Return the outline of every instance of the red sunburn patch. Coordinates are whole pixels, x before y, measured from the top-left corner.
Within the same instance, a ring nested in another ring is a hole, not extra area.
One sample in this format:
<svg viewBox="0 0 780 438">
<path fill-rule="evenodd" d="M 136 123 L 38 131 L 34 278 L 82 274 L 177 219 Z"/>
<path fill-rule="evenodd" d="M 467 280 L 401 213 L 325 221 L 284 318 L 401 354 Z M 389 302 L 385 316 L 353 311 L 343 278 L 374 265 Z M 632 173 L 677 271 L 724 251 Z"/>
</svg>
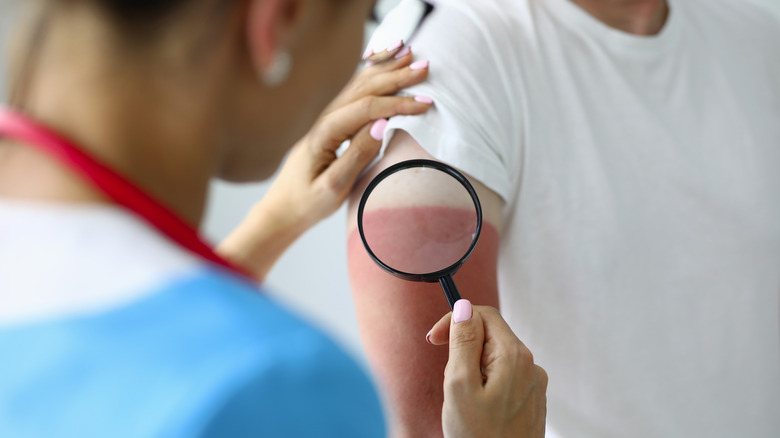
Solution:
<svg viewBox="0 0 780 438">
<path fill-rule="evenodd" d="M 385 264 L 397 270 L 414 274 L 430 273 L 447 268 L 462 259 L 472 243 L 477 223 L 476 211 L 470 209 L 436 206 L 413 207 L 385 208 L 367 212 L 363 216 L 363 228 L 366 239 L 373 253 Z"/>
</svg>

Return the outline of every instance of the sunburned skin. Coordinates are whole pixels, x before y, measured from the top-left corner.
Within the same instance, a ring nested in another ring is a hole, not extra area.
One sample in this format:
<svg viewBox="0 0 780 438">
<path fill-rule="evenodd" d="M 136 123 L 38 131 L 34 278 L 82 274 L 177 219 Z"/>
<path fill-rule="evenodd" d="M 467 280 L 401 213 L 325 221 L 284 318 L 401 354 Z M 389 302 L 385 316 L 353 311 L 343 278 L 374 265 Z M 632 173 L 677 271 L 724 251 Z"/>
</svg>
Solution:
<svg viewBox="0 0 780 438">
<path fill-rule="evenodd" d="M 407 281 L 394 277 L 376 264 L 367 254 L 357 229 L 353 229 L 348 236 L 348 258 L 350 278 L 361 336 L 369 361 L 379 383 L 385 391 L 391 406 L 395 407 L 393 414 L 397 423 L 405 425 L 406 431 L 413 430 L 409 436 L 441 437 L 440 420 L 434 421 L 429 430 L 420 419 L 440 418 L 443 399 L 443 376 L 448 354 L 448 348 L 427 345 L 425 338 L 427 331 L 450 309 L 439 284 Z M 476 304 L 498 307 L 496 275 L 499 234 L 492 224 L 484 222 L 478 242 L 472 255 L 454 277 L 462 296 Z M 395 210 L 391 209 L 377 210 L 376 220 L 387 224 L 382 240 L 385 251 L 398 251 L 400 256 L 413 241 L 407 206 Z M 457 222 L 450 217 L 438 214 L 430 218 L 431 225 L 444 229 Z"/>
<path fill-rule="evenodd" d="M 413 207 L 383 208 L 365 212 L 363 216 L 363 228 L 366 241 L 377 258 L 393 269 L 412 274 L 425 274 L 435 272 L 449 267 L 463 258 L 472 243 L 477 224 L 477 215 L 475 209 L 468 209 L 439 206 L 415 206 Z"/>
</svg>

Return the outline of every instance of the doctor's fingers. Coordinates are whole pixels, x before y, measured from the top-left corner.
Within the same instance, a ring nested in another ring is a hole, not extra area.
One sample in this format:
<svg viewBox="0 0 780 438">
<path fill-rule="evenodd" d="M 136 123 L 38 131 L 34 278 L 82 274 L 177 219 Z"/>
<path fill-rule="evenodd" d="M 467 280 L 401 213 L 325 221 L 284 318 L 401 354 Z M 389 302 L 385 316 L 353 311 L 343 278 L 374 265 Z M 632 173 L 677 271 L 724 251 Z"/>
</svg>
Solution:
<svg viewBox="0 0 780 438">
<path fill-rule="evenodd" d="M 364 126 L 350 141 L 350 145 L 339 158 L 335 159 L 320 177 L 331 195 L 335 196 L 335 204 L 340 205 L 350 193 L 355 182 L 365 167 L 370 164 L 377 155 L 382 145 L 381 136 L 387 123 L 387 119 L 379 119 Z"/>
<path fill-rule="evenodd" d="M 342 107 L 323 117 L 315 128 L 317 132 L 316 137 L 330 139 L 329 146 L 334 152 L 341 143 L 351 138 L 362 128 L 370 122 L 382 119 L 386 119 L 396 115 L 413 115 L 420 114 L 430 109 L 432 102 L 423 98 L 384 96 L 366 96 Z"/>
<path fill-rule="evenodd" d="M 418 84 L 426 79 L 428 75 L 427 63 L 416 63 L 415 68 L 411 68 L 412 55 L 403 56 L 403 58 L 368 67 L 355 74 L 339 95 L 331 102 L 325 111 L 326 114 L 363 97 L 374 95 L 380 96 L 387 95 L 393 95 L 403 88 Z"/>
<path fill-rule="evenodd" d="M 376 72 L 372 71 L 373 67 L 368 68 L 357 77 L 350 93 L 350 97 L 354 99 L 370 95 L 392 95 L 403 89 L 423 82 L 428 76 L 429 71 L 427 63 L 422 62 L 418 64 L 413 68 L 409 66 L 382 72 Z"/>
<path fill-rule="evenodd" d="M 473 306 L 472 322 L 481 321 L 484 331 L 481 339 L 484 343 L 478 358 L 476 345 L 460 357 L 454 357 L 452 345 L 447 368 L 451 375 L 445 374 L 445 392 L 455 396 L 459 394 L 482 394 L 476 398 L 498 423 L 505 424 L 514 432 L 513 436 L 543 437 L 546 414 L 546 396 L 548 377 L 544 369 L 535 364 L 533 355 L 512 331 L 497 309 L 484 306 Z M 429 342 L 436 344 L 451 343 L 455 340 L 463 343 L 463 339 L 470 340 L 463 333 L 455 336 L 450 332 L 454 329 L 464 331 L 460 324 L 451 324 L 449 314 L 435 324 L 428 336 Z M 476 377 L 481 373 L 481 391 Z M 471 341 L 480 341 L 480 336 L 473 336 Z"/>
<path fill-rule="evenodd" d="M 436 322 L 426 336 L 426 341 L 430 344 L 438 346 L 441 345 L 446 345 L 449 341 L 449 335 L 450 323 L 453 312 L 449 312 Z"/>
<path fill-rule="evenodd" d="M 386 71 L 408 65 L 411 61 L 411 46 L 407 46 L 400 41 L 393 43 L 391 48 L 376 52 L 370 51 L 365 53 L 363 60 L 365 63 L 366 69 L 371 68 L 382 71 Z"/>
<path fill-rule="evenodd" d="M 546 414 L 546 394 L 548 383 L 548 376 L 545 370 L 536 364 L 532 353 L 516 336 L 497 310 L 485 307 L 481 312 L 485 327 L 485 342 L 481 364 L 484 377 L 484 395 L 490 400 L 503 401 L 495 406 L 496 411 L 503 410 L 502 416 L 517 419 L 522 426 L 522 430 L 532 432 L 528 436 L 543 437 Z"/>
<path fill-rule="evenodd" d="M 480 362 L 485 379 L 485 389 L 500 391 L 508 387 L 513 387 L 520 392 L 523 398 L 527 398 L 531 391 L 540 391 L 542 395 L 546 393 L 547 381 L 547 373 L 535 364 L 533 354 L 517 337 L 503 318 L 497 309 L 487 306 L 473 306 L 474 314 L 480 315 L 484 325 L 484 344 L 481 355 Z M 444 345 L 450 342 L 451 312 L 439 320 L 426 336 L 426 340 L 433 345 Z"/>
<path fill-rule="evenodd" d="M 500 392 L 514 385 L 517 395 L 526 397 L 541 386 L 546 391 L 547 380 L 545 371 L 535 365 L 533 354 L 517 337 L 497 310 L 492 308 L 483 308 L 481 312 L 485 325 L 485 344 L 482 359 L 483 372 L 486 378 L 485 390 Z"/>
</svg>

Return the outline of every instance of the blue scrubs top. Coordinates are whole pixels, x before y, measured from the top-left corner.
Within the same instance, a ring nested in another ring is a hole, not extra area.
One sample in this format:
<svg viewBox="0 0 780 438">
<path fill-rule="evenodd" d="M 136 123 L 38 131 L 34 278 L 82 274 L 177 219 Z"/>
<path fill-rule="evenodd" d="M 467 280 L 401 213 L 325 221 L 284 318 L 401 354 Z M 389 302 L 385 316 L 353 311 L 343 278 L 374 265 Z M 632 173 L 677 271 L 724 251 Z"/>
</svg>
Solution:
<svg viewBox="0 0 780 438">
<path fill-rule="evenodd" d="M 365 372 L 326 336 L 256 291 L 254 287 L 220 270 L 202 267 L 172 280 L 136 301 L 101 312 L 0 327 L 0 437 L 311 437 L 368 438 L 385 436 L 385 425 L 377 393 Z"/>
</svg>

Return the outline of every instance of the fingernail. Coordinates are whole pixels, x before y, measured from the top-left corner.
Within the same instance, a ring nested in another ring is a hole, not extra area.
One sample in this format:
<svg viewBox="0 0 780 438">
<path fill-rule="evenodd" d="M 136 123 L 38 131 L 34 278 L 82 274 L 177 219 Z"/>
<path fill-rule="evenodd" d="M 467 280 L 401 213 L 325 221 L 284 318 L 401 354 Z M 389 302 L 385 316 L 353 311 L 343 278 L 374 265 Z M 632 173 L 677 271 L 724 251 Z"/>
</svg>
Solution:
<svg viewBox="0 0 780 438">
<path fill-rule="evenodd" d="M 386 50 L 389 52 L 391 52 L 400 48 L 403 44 L 403 40 L 398 40 L 389 46 Z"/>
<path fill-rule="evenodd" d="M 410 69 L 415 70 L 427 68 L 429 64 L 429 60 L 421 60 L 413 63 L 409 66 Z"/>
<path fill-rule="evenodd" d="M 458 323 L 470 320 L 472 316 L 472 307 L 470 301 L 465 299 L 461 299 L 455 303 L 453 311 L 453 316 L 455 323 Z"/>
<path fill-rule="evenodd" d="M 414 99 L 415 101 L 426 104 L 433 104 L 434 100 L 430 97 L 426 96 L 416 96 Z"/>
<path fill-rule="evenodd" d="M 408 46 L 406 46 L 397 53 L 394 57 L 395 59 L 399 59 L 407 55 L 411 52 L 411 48 Z"/>
<path fill-rule="evenodd" d="M 374 51 L 370 48 L 367 48 L 363 55 L 363 58 L 364 60 L 374 55 Z"/>
<path fill-rule="evenodd" d="M 434 329 L 432 329 L 427 333 L 426 338 L 427 343 L 433 345 L 430 338 L 432 334 L 432 330 Z"/>
<path fill-rule="evenodd" d="M 371 137 L 377 141 L 383 140 L 384 136 L 384 132 L 388 122 L 386 119 L 377 119 L 374 123 L 370 129 L 370 133 Z"/>
<path fill-rule="evenodd" d="M 370 67 L 376 64 L 374 61 L 367 61 L 365 64 L 366 67 Z"/>
</svg>

